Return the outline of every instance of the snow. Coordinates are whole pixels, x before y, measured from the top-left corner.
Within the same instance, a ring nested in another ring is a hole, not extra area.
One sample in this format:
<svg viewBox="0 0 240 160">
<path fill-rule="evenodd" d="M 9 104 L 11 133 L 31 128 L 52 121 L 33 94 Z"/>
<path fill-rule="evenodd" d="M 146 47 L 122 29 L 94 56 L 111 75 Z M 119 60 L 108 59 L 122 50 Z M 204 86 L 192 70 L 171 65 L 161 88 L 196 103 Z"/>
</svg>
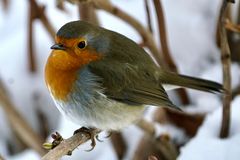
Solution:
<svg viewBox="0 0 240 160">
<path fill-rule="evenodd" d="M 209 114 L 200 128 L 196 136 L 189 141 L 185 146 L 181 148 L 181 153 L 177 160 L 210 160 L 214 159 L 221 160 L 239 160 L 240 156 L 240 147 L 239 149 L 240 141 L 240 126 L 239 128 L 240 120 L 239 114 L 240 112 L 240 106 L 239 108 L 240 100 L 240 96 L 237 96 L 232 103 L 231 112 L 231 120 L 230 133 L 229 138 L 225 139 L 219 139 L 219 133 L 222 116 L 222 109 L 220 108 L 216 109 L 213 113 Z"/>
<path fill-rule="evenodd" d="M 21 153 L 14 156 L 8 157 L 6 157 L 6 159 L 11 160 L 39 160 L 41 158 L 35 151 L 31 150 L 27 150 L 22 152 Z"/>
<path fill-rule="evenodd" d="M 34 41 L 37 63 L 37 73 L 29 74 L 27 63 L 27 41 L 28 1 L 10 1 L 10 8 L 6 14 L 1 8 L 0 13 L 0 36 L 5 38 L 0 39 L 0 75 L 9 90 L 11 98 L 17 109 L 29 123 L 34 130 L 39 132 L 39 123 L 36 114 L 37 110 L 41 111 L 45 114 L 50 126 L 51 130 L 60 132 L 64 138 L 70 137 L 74 131 L 80 127 L 63 118 L 59 113 L 53 103 L 46 89 L 44 79 L 44 66 L 53 41 L 39 21 L 34 24 Z M 200 77 L 220 82 L 222 82 L 222 69 L 220 61 L 220 53 L 215 44 L 215 28 L 219 7 L 221 1 L 217 0 L 201 0 L 197 1 L 191 0 L 162 0 L 163 7 L 165 14 L 169 47 L 173 57 L 181 73 L 193 76 Z M 240 154 L 239 145 L 240 141 L 239 126 L 240 122 L 239 113 L 240 98 L 236 97 L 232 104 L 232 113 L 230 137 L 223 140 L 218 138 L 222 107 L 221 95 L 215 95 L 192 90 L 188 90 L 189 95 L 192 102 L 190 106 L 184 108 L 185 112 L 198 113 L 208 113 L 207 117 L 195 137 L 190 140 L 186 145 L 181 148 L 181 153 L 178 159 L 190 160 L 207 159 L 205 160 L 216 159 L 222 160 L 231 159 L 240 159 Z M 0 107 L 0 154 L 7 159 L 13 160 L 30 159 L 34 160 L 40 158 L 33 150 L 27 150 L 14 155 L 9 155 L 7 144 L 10 143 L 15 147 L 14 137 L 5 116 L 5 114 Z M 96 148 L 91 153 L 83 151 L 90 148 L 90 142 L 83 145 L 73 152 L 71 159 L 95 159 L 99 160 L 112 159 L 117 159 L 111 143 L 109 139 L 104 138 L 105 133 L 101 133 L 100 137 L 105 141 L 101 143 L 97 142 Z M 55 1 L 50 1 L 38 0 L 42 4 L 46 4 L 46 14 L 56 30 L 67 22 L 78 19 L 77 7 L 73 5 L 66 3 L 66 12 L 56 9 L 55 5 Z M 119 19 L 103 11 L 98 11 L 98 15 L 102 26 L 123 34 L 132 39 L 138 43 L 142 41 L 139 35 L 131 26 Z M 144 0 L 112 0 L 113 4 L 130 14 L 146 26 L 146 16 L 144 12 Z M 123 135 L 127 141 L 128 150 L 125 159 L 131 158 L 143 134 L 141 130 L 135 126 L 129 126 L 123 130 Z M 161 125 L 155 124 L 158 135 L 167 133 L 178 143 L 186 142 L 188 138 L 182 130 L 171 125 L 167 124 Z M 231 66 L 232 80 L 232 89 L 236 88 L 240 83 L 240 66 L 234 62 Z M 154 31 L 157 31 L 157 22 L 152 2 L 150 0 L 150 5 Z M 153 107 L 144 114 L 146 119 L 151 121 L 151 116 L 156 108 Z M 177 98 L 170 92 L 171 99 L 177 104 Z M 158 45 L 159 45 L 158 31 L 154 33 L 155 38 Z M 67 155 L 62 159 L 70 159 Z"/>
</svg>

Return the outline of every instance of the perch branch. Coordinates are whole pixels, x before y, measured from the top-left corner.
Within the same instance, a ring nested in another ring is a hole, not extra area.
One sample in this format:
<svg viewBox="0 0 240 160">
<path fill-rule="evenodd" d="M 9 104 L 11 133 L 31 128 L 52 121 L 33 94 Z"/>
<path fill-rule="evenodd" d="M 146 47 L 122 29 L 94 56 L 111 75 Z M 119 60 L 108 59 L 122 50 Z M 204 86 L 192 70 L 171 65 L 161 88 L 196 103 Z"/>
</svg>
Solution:
<svg viewBox="0 0 240 160">
<path fill-rule="evenodd" d="M 11 124 L 13 129 L 18 136 L 22 138 L 22 139 L 27 145 L 35 150 L 41 155 L 45 154 L 45 151 L 41 148 L 43 141 L 32 129 L 28 124 L 22 117 L 15 108 L 14 106 L 7 95 L 7 92 L 2 82 L 0 81 L 0 105 L 4 110 L 5 111 L 10 123 Z"/>
<path fill-rule="evenodd" d="M 90 135 L 78 132 L 78 133 L 67 139 L 62 141 L 60 144 L 53 149 L 49 151 L 46 155 L 43 156 L 41 160 L 57 160 L 66 155 L 70 153 L 75 150 L 78 146 L 86 142 L 91 139 Z M 101 131 L 97 129 L 96 129 L 92 132 L 96 135 Z"/>
<path fill-rule="evenodd" d="M 221 53 L 221 57 L 223 69 L 223 85 L 226 91 L 223 97 L 223 106 L 222 123 L 221 127 L 220 136 L 221 138 L 225 138 L 228 137 L 229 132 L 230 120 L 230 112 L 231 92 L 231 72 L 230 74 L 231 55 L 228 43 L 226 30 L 224 26 L 225 22 L 225 17 L 227 5 L 230 1 L 226 0 L 223 0 L 223 1 L 220 12 L 220 18 L 219 27 L 220 39 Z"/>
</svg>

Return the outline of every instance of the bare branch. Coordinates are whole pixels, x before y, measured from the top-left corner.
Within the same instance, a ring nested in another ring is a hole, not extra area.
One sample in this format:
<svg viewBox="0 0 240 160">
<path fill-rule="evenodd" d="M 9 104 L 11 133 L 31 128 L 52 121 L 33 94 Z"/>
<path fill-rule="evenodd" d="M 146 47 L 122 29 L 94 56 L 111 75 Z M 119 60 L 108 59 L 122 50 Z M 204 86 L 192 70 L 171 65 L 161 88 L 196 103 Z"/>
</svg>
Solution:
<svg viewBox="0 0 240 160">
<path fill-rule="evenodd" d="M 59 10 L 66 11 L 64 4 L 64 0 L 56 0 L 56 6 Z"/>
<path fill-rule="evenodd" d="M 142 139 L 138 145 L 138 147 L 134 154 L 133 160 L 144 160 L 148 158 L 150 154 L 151 155 L 157 155 L 157 158 L 165 160 L 176 160 L 178 153 L 176 148 L 172 142 L 171 141 L 170 137 L 167 135 L 161 135 L 160 137 L 156 138 L 154 138 L 146 134 L 145 134 Z"/>
<path fill-rule="evenodd" d="M 148 5 L 149 1 L 148 0 L 144 0 L 146 14 L 147 16 L 148 28 L 151 33 L 153 32 L 151 20 L 150 12 L 149 7 L 149 3 Z"/>
<path fill-rule="evenodd" d="M 1 156 L 3 155 L 0 155 L 0 160 L 4 160 L 5 159 Z"/>
<path fill-rule="evenodd" d="M 237 14 L 238 12 L 237 17 L 237 24 L 240 24 L 240 3 L 238 3 L 238 7 Z"/>
<path fill-rule="evenodd" d="M 155 156 L 150 156 L 149 155 L 148 160 L 157 160 L 159 159 Z"/>
<path fill-rule="evenodd" d="M 169 136 L 163 135 L 157 138 L 156 137 L 155 133 L 156 133 L 153 123 L 149 122 L 146 121 L 142 119 L 137 124 L 145 133 L 142 139 L 139 144 L 137 149 L 135 152 L 133 159 L 136 160 L 141 160 L 148 159 L 146 158 L 150 155 L 158 155 L 160 159 L 172 160 L 176 159 L 177 155 L 178 155 L 175 147 L 172 143 Z"/>
<path fill-rule="evenodd" d="M 225 22 L 225 28 L 233 32 L 235 32 L 240 33 L 240 25 L 233 24 L 229 19 L 226 19 Z"/>
<path fill-rule="evenodd" d="M 91 138 L 89 134 L 86 134 L 78 132 L 78 133 L 67 139 L 62 141 L 58 146 L 51 150 L 45 155 L 43 156 L 41 160 L 57 160 L 66 155 L 67 155 L 73 151 L 80 145 L 86 142 Z M 92 132 L 96 135 L 101 131 L 97 129 L 96 129 Z"/>
<path fill-rule="evenodd" d="M 173 60 L 169 50 L 167 39 L 167 34 L 165 22 L 164 15 L 162 7 L 161 2 L 160 0 L 153 0 L 155 9 L 157 16 L 159 32 L 159 37 L 161 44 L 162 49 L 164 58 L 167 62 L 167 64 L 170 70 L 177 72 L 177 68 L 174 61 Z"/>
<path fill-rule="evenodd" d="M 230 70 L 231 58 L 230 60 L 231 55 L 228 43 L 226 30 L 224 26 L 225 22 L 225 17 L 228 0 L 223 0 L 223 1 L 220 12 L 220 18 L 219 27 L 220 39 L 221 53 L 221 57 L 223 69 L 223 85 L 226 91 L 223 98 L 223 113 L 222 124 L 221 128 L 220 135 L 221 138 L 225 138 L 228 137 L 229 132 L 230 118 L 230 112 L 231 92 L 231 75 Z"/>
<path fill-rule="evenodd" d="M 117 156 L 119 160 L 123 159 L 123 157 L 124 157 L 127 150 L 127 146 L 123 136 L 122 136 L 121 132 L 113 132 L 111 135 L 111 141 L 114 148 Z"/>
<path fill-rule="evenodd" d="M 168 46 L 167 35 L 166 27 L 165 22 L 163 10 L 161 2 L 161 0 L 153 0 L 155 9 L 157 16 L 159 32 L 159 37 L 162 49 L 163 57 L 169 69 L 174 72 L 178 73 L 177 67 L 172 57 Z M 185 104 L 189 104 L 189 99 L 187 95 L 187 93 L 185 89 L 182 88 L 177 90 L 176 91 L 181 99 L 182 103 Z"/>
<path fill-rule="evenodd" d="M 236 96 L 240 95 L 240 85 L 238 85 L 232 92 L 232 98 L 233 100 Z"/>
<path fill-rule="evenodd" d="M 92 5 L 88 4 L 84 4 L 85 3 L 81 4 L 78 4 L 79 12 L 81 21 L 82 20 L 87 21 L 96 25 L 99 25 L 99 21 L 96 14 L 95 9 Z"/>
<path fill-rule="evenodd" d="M 33 8 L 33 11 L 36 13 L 33 13 L 37 16 L 34 18 L 38 18 L 42 23 L 52 38 L 53 39 L 54 39 L 56 31 L 55 33 L 55 31 L 53 27 L 50 23 L 47 17 L 44 12 L 45 7 L 43 6 L 39 6 L 35 0 L 29 0 L 29 1 Z"/>
<path fill-rule="evenodd" d="M 18 112 L 15 108 L 14 106 L 7 95 L 7 92 L 2 82 L 0 80 L 0 106 L 3 107 L 3 108 L 6 113 L 8 119 L 12 127 L 12 128 L 18 136 L 22 138 L 22 139 L 27 145 L 35 150 L 41 155 L 42 155 L 46 152 L 41 148 L 43 141 L 37 133 L 31 128 L 25 120 Z"/>
<path fill-rule="evenodd" d="M 142 119 L 138 121 L 137 126 L 142 129 L 145 133 L 149 134 L 149 135 L 154 137 L 156 132 L 155 133 L 155 128 L 153 124 L 153 123 L 147 121 L 143 119 Z"/>
<path fill-rule="evenodd" d="M 2 0 L 3 8 L 4 11 L 7 12 L 9 8 L 9 3 L 10 5 L 9 0 Z"/>
<path fill-rule="evenodd" d="M 33 38 L 34 40 L 33 35 L 33 22 L 35 17 L 36 17 L 34 9 L 32 2 L 33 1 L 30 1 L 29 6 L 29 10 L 28 27 L 28 44 L 27 42 L 28 48 L 28 56 L 29 68 L 30 72 L 34 73 L 36 71 L 36 67 L 35 54 L 33 49 L 34 47 Z"/>
</svg>

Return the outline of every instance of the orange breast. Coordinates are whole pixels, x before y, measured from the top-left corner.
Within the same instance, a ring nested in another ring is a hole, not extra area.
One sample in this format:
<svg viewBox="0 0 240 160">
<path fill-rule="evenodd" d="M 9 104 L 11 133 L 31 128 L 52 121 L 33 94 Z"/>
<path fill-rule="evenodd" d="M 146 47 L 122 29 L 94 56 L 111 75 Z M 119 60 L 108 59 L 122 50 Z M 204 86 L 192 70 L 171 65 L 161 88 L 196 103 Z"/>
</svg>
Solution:
<svg viewBox="0 0 240 160">
<path fill-rule="evenodd" d="M 54 97 L 56 99 L 65 101 L 67 97 L 68 94 L 70 93 L 72 86 L 77 78 L 77 71 L 71 70 L 73 71 L 69 70 L 70 71 L 59 70 L 55 68 L 49 63 L 47 63 L 45 73 L 45 79 L 48 88 Z"/>
<path fill-rule="evenodd" d="M 96 61 L 102 57 L 98 54 L 93 52 L 86 52 L 86 51 L 81 53 L 80 56 L 73 56 L 66 52 L 67 51 L 57 50 L 53 50 L 51 54 L 48 59 L 45 69 L 45 80 L 48 87 L 48 88 L 54 97 L 56 99 L 64 101 L 66 100 L 68 95 L 71 91 L 72 87 L 74 83 L 77 79 L 78 77 L 77 72 L 84 66 L 92 61 Z"/>
</svg>

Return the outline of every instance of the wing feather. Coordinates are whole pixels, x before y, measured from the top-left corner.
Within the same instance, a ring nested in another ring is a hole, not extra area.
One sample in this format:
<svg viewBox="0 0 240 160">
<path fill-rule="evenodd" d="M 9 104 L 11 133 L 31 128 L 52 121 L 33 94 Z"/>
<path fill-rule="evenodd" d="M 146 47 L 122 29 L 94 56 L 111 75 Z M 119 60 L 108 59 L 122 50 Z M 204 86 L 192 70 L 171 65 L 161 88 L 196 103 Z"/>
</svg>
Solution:
<svg viewBox="0 0 240 160">
<path fill-rule="evenodd" d="M 153 78 L 155 76 L 149 76 L 151 72 L 148 70 L 146 70 L 146 67 L 132 64 L 114 61 L 106 60 L 94 62 L 88 65 L 90 71 L 101 78 L 101 82 L 100 82 L 104 89 L 105 93 L 104 93 L 108 98 L 132 105 L 146 105 L 165 106 L 172 107 L 176 108 L 176 106 L 170 101 L 168 96 L 161 84 L 159 83 Z"/>
</svg>

